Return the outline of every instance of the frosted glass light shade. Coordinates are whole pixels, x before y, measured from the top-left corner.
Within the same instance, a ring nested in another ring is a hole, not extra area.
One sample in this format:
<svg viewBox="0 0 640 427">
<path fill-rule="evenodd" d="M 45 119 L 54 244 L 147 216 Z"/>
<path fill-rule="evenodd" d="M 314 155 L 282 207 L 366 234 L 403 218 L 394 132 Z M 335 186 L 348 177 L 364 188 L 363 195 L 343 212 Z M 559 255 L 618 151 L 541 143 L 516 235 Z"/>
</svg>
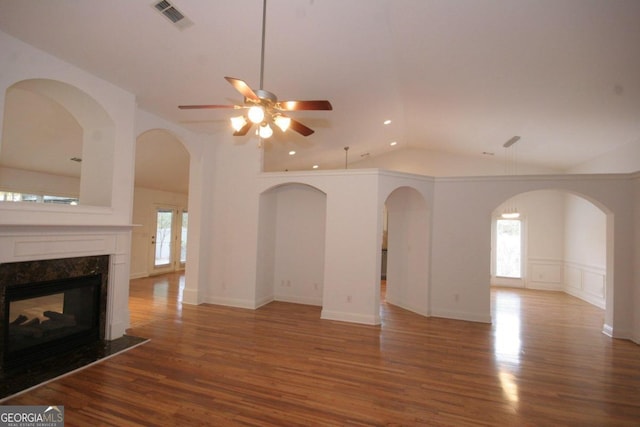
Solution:
<svg viewBox="0 0 640 427">
<path fill-rule="evenodd" d="M 266 139 L 272 136 L 273 132 L 273 131 L 269 125 L 268 124 L 264 124 L 266 125 L 260 126 L 259 131 L 259 136 L 264 139 Z"/>
<path fill-rule="evenodd" d="M 274 119 L 275 124 L 284 132 L 289 128 L 291 121 L 290 117 L 278 116 Z"/>
<path fill-rule="evenodd" d="M 261 123 L 264 119 L 265 114 L 264 109 L 260 106 L 255 105 L 250 108 L 248 112 L 248 117 L 251 122 L 255 124 Z"/>
<path fill-rule="evenodd" d="M 520 215 L 516 208 L 507 208 L 501 215 L 502 218 L 507 219 L 516 219 L 520 217 Z"/>
<path fill-rule="evenodd" d="M 231 125 L 233 129 L 237 132 L 241 130 L 247 123 L 247 122 L 244 116 L 237 116 L 231 118 Z"/>
</svg>

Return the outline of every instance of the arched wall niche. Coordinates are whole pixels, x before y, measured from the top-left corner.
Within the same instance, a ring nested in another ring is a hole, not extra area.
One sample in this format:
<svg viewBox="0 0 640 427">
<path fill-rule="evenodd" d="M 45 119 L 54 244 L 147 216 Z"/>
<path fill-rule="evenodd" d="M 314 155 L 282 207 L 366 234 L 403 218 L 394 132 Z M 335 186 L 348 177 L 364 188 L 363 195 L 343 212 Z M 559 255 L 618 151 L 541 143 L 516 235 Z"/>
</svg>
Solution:
<svg viewBox="0 0 640 427">
<path fill-rule="evenodd" d="M 48 79 L 26 79 L 8 86 L 5 97 L 2 145 L 0 149 L 0 165 L 11 172 L 9 182 L 0 182 L 0 186 L 14 192 L 54 191 L 58 188 L 66 196 L 76 196 L 80 205 L 107 207 L 112 206 L 112 193 L 114 161 L 115 125 L 103 107 L 86 93 L 74 86 L 60 81 Z M 3 151 L 11 154 L 10 158 L 23 160 L 17 165 L 3 161 Z M 29 108 L 29 102 L 35 102 L 33 110 Z M 81 159 L 80 163 L 72 161 L 73 157 Z"/>
<path fill-rule="evenodd" d="M 386 302 L 426 316 L 429 316 L 429 258 L 431 213 L 425 197 L 416 189 L 408 186 L 402 186 L 395 189 L 387 196 L 385 203 L 387 218 L 387 233 Z"/>
<path fill-rule="evenodd" d="M 326 205 L 327 194 L 315 187 L 307 184 L 292 182 L 271 187 L 261 193 L 259 199 L 258 248 L 256 291 L 257 306 L 274 300 L 322 306 L 322 300 L 324 284 Z"/>
</svg>

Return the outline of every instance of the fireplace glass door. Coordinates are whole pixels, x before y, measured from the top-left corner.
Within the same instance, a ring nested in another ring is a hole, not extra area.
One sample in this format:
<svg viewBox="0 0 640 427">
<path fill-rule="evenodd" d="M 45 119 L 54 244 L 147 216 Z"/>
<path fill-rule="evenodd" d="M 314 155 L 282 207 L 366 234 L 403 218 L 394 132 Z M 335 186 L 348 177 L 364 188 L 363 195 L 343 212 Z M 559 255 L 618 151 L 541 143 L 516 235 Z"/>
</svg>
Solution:
<svg viewBox="0 0 640 427">
<path fill-rule="evenodd" d="M 6 358 L 7 366 L 27 360 L 57 355 L 69 348 L 97 340 L 99 335 L 100 295 L 101 275 L 96 275 L 55 281 L 7 287 L 5 301 L 8 318 L 5 324 Z"/>
</svg>

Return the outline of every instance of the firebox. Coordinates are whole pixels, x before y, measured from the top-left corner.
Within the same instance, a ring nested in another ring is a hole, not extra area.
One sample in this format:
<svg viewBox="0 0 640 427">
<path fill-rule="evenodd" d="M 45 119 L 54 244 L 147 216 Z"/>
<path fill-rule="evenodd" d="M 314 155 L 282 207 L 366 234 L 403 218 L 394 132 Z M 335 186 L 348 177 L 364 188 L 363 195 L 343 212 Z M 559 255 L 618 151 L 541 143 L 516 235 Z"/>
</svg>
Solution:
<svg viewBox="0 0 640 427">
<path fill-rule="evenodd" d="M 0 341 L 2 345 L 0 352 L 0 374 L 26 368 L 36 363 L 77 351 L 84 346 L 104 339 L 106 312 L 107 281 L 109 261 L 109 256 L 92 256 L 85 257 L 0 264 Z"/>
</svg>

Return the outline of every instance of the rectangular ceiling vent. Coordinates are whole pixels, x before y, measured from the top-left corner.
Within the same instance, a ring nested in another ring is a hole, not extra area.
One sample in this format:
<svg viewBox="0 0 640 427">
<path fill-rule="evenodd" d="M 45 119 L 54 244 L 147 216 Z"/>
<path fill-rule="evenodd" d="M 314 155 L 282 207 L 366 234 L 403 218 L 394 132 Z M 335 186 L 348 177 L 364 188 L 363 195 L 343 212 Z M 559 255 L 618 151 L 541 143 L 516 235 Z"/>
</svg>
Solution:
<svg viewBox="0 0 640 427">
<path fill-rule="evenodd" d="M 173 5 L 169 1 L 165 0 L 161 0 L 153 5 L 154 8 L 181 30 L 193 25 L 193 22 L 187 18 Z"/>
</svg>

